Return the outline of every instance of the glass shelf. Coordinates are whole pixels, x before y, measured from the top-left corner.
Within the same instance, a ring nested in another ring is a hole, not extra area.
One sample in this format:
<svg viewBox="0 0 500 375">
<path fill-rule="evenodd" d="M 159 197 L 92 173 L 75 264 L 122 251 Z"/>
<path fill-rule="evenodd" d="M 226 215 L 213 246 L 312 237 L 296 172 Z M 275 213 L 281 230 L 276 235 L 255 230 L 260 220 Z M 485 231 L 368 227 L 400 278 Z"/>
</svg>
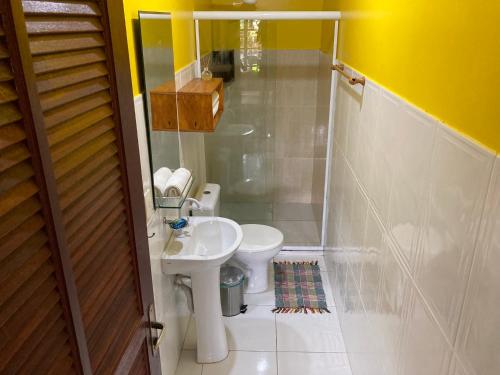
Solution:
<svg viewBox="0 0 500 375">
<path fill-rule="evenodd" d="M 191 175 L 187 183 L 179 197 L 155 197 L 155 208 L 176 209 L 180 209 L 184 203 L 193 185 L 194 177 Z"/>
</svg>

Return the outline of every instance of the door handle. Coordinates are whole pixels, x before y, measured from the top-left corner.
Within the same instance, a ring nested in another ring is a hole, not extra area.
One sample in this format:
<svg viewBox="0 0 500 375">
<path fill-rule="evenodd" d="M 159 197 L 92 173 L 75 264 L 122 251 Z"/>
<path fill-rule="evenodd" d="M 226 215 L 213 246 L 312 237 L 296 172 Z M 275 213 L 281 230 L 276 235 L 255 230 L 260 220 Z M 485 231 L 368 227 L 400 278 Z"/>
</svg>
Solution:
<svg viewBox="0 0 500 375">
<path fill-rule="evenodd" d="M 152 341 L 153 353 L 155 355 L 159 352 L 159 348 L 164 337 L 165 329 L 164 324 L 160 322 L 153 322 L 155 321 L 151 322 L 151 329 L 160 330 L 160 334 L 156 337 L 155 338 L 151 332 Z"/>
<path fill-rule="evenodd" d="M 161 343 L 164 337 L 165 329 L 164 324 L 156 321 L 155 313 L 154 304 L 150 304 L 148 309 L 149 327 L 149 334 L 152 352 L 152 355 L 155 356 L 158 354 Z M 159 335 L 155 335 L 152 333 L 158 333 L 152 330 L 160 331 Z"/>
</svg>

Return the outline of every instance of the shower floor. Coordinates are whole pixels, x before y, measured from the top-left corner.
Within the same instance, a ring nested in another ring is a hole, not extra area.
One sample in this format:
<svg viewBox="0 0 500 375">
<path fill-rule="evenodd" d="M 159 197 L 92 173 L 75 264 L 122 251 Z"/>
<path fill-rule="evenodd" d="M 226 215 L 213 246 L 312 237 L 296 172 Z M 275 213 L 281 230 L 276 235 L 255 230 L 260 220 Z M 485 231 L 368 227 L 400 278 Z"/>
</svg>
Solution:
<svg viewBox="0 0 500 375">
<path fill-rule="evenodd" d="M 319 246 L 321 241 L 321 205 L 298 203 L 271 203 L 225 202 L 221 203 L 221 215 L 236 221 L 240 224 L 260 224 L 272 226 L 278 229 L 284 234 L 284 246 Z"/>
</svg>

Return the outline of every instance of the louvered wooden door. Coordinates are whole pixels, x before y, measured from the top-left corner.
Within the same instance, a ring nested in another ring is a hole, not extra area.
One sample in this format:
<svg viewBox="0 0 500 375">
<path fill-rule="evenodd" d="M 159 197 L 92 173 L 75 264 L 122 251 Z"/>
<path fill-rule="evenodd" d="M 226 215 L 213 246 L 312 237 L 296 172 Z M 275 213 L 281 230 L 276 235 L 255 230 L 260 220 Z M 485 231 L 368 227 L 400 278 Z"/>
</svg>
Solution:
<svg viewBox="0 0 500 375">
<path fill-rule="evenodd" d="M 47 366 L 67 366 L 56 373 L 159 373 L 159 359 L 152 354 L 149 332 L 149 307 L 153 301 L 143 199 L 122 6 L 121 1 L 40 1 L 2 0 L 2 20 L 9 25 L 0 29 L 0 126 L 1 173 L 0 188 L 0 237 L 5 239 L 0 245 L 0 274 L 1 315 L 0 372 L 4 369 L 13 370 L 45 361 Z M 40 306 L 37 324 L 45 330 L 38 332 L 32 323 L 25 335 L 13 337 Z M 31 162 L 33 152 L 40 152 L 39 166 Z M 25 345 L 28 341 L 35 356 L 29 355 Z M 8 60 L 12 53 L 18 54 L 18 61 Z M 25 121 L 33 128 L 28 137 Z M 12 42 L 9 46 L 6 41 L 10 31 Z"/>
</svg>

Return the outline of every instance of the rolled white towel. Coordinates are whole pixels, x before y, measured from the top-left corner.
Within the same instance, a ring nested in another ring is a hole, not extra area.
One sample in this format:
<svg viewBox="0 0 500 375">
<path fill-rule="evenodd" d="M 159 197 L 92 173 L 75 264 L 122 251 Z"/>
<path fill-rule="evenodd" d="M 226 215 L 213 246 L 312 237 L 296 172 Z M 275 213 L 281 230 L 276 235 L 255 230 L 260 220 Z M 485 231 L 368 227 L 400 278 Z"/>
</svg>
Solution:
<svg viewBox="0 0 500 375">
<path fill-rule="evenodd" d="M 168 180 L 173 176 L 172 172 L 169 168 L 165 167 L 161 167 L 154 173 L 153 178 L 154 183 L 155 195 L 161 197 L 166 195 L 168 187 Z"/>
<path fill-rule="evenodd" d="M 217 103 L 219 100 L 219 93 L 216 91 L 215 90 L 212 94 L 212 102 L 214 105 L 216 101 Z"/>
<path fill-rule="evenodd" d="M 219 106 L 219 100 L 217 99 L 218 100 L 214 103 L 213 104 L 212 111 L 213 109 L 213 116 L 214 118 L 217 112 L 218 112 Z"/>
<path fill-rule="evenodd" d="M 167 183 L 166 196 L 169 197 L 180 197 L 185 188 L 189 181 L 191 175 L 190 171 L 184 168 L 179 168 L 174 172 L 170 178 Z"/>
</svg>

